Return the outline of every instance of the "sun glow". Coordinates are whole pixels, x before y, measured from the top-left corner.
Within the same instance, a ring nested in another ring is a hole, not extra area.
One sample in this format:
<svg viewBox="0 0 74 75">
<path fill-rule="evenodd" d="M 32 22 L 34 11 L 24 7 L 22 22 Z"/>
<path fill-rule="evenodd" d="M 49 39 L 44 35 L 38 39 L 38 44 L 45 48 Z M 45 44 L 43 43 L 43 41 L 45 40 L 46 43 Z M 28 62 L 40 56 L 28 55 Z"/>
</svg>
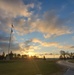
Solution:
<svg viewBox="0 0 74 75">
<path fill-rule="evenodd" d="M 28 52 L 29 57 L 36 55 L 32 52 Z"/>
</svg>

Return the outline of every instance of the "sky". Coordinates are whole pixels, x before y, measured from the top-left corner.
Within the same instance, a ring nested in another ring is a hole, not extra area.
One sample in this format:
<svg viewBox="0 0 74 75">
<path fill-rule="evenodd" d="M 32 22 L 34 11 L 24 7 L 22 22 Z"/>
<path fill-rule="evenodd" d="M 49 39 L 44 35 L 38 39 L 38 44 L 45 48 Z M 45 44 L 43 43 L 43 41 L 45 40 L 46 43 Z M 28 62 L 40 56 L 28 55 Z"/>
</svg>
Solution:
<svg viewBox="0 0 74 75">
<path fill-rule="evenodd" d="M 59 54 L 61 50 L 70 52 L 74 52 L 74 0 L 0 0 L 0 53 L 5 52 L 7 53 L 8 51 L 9 41 L 11 29 L 11 25 L 13 24 L 13 31 L 11 39 L 11 42 L 10 51 L 13 51 L 14 53 L 27 54 L 33 55 L 37 54 L 38 55 L 51 55 L 52 53 L 55 54 Z"/>
</svg>

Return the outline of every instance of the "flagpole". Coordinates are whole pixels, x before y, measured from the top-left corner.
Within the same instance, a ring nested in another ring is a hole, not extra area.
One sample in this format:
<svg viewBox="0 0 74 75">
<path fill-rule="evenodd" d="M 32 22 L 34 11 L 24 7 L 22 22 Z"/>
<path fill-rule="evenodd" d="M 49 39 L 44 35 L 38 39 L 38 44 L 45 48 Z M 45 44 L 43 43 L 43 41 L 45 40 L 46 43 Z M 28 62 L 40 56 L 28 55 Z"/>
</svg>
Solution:
<svg viewBox="0 0 74 75">
<path fill-rule="evenodd" d="M 11 26 L 11 29 L 9 41 L 8 52 L 8 59 L 10 59 L 9 56 L 10 47 L 11 43 L 11 38 L 13 30 L 12 27 L 13 29 L 13 23 Z"/>
<path fill-rule="evenodd" d="M 9 44 L 8 49 L 8 54 L 9 56 L 10 46 L 11 42 L 11 38 L 12 32 L 10 32 Z M 12 31 L 12 28 L 11 29 Z"/>
</svg>

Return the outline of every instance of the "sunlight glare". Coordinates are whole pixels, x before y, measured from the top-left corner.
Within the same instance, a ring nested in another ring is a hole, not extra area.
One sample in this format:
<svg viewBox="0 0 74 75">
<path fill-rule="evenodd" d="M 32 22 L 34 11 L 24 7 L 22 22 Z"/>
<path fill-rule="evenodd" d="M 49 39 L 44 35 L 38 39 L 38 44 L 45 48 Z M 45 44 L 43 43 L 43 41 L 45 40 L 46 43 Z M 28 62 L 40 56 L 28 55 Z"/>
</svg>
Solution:
<svg viewBox="0 0 74 75">
<path fill-rule="evenodd" d="M 29 57 L 34 56 L 34 53 L 32 52 L 28 52 Z"/>
</svg>

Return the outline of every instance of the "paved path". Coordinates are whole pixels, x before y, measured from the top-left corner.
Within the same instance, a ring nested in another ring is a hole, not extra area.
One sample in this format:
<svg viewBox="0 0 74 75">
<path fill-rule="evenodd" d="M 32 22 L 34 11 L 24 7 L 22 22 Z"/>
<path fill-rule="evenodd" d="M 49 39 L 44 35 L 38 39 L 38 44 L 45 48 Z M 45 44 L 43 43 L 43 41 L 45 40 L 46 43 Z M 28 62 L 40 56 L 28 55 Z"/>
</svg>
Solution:
<svg viewBox="0 0 74 75">
<path fill-rule="evenodd" d="M 71 63 L 67 61 L 58 61 L 58 64 L 68 67 L 68 69 L 64 75 L 74 75 L 74 63 Z"/>
<path fill-rule="evenodd" d="M 74 75 L 74 70 L 70 69 L 68 69 L 64 75 Z"/>
</svg>

